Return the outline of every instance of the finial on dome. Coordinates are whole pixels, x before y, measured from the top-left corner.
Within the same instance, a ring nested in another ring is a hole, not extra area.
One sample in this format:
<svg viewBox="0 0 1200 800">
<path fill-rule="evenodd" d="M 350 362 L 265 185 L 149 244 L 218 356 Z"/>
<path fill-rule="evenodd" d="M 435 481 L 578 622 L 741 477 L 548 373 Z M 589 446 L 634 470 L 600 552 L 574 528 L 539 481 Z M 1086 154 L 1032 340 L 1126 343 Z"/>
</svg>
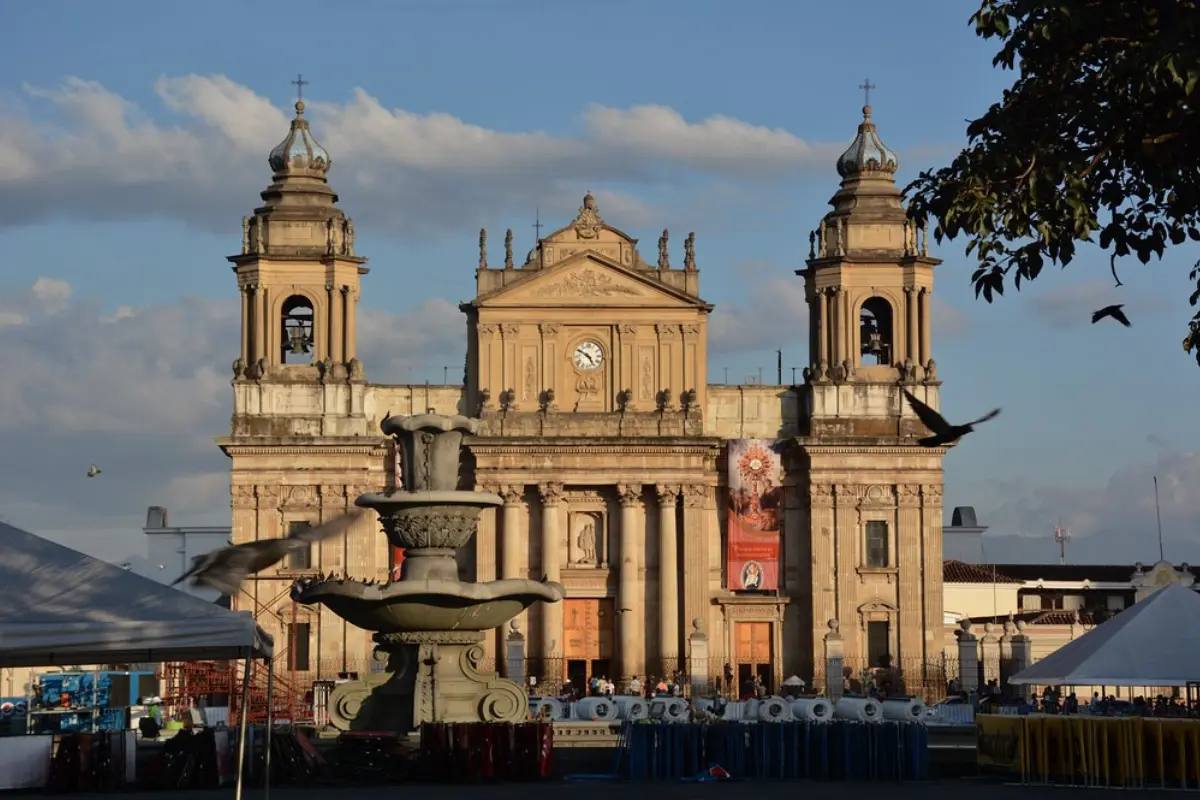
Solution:
<svg viewBox="0 0 1200 800">
<path fill-rule="evenodd" d="M 309 122 L 303 117 L 306 106 L 303 100 L 303 87 L 309 83 L 299 74 L 292 84 L 297 86 L 297 100 L 294 105 L 296 115 L 291 124 L 289 132 L 285 139 L 269 153 L 269 162 L 272 169 L 276 174 L 287 172 L 303 172 L 324 174 L 332 164 L 328 153 L 314 138 L 309 128 Z"/>
<path fill-rule="evenodd" d="M 844 178 L 862 175 L 873 175 L 892 176 L 898 167 L 898 160 L 894 152 L 889 150 L 880 139 L 871 118 L 870 91 L 876 87 L 868 79 L 858 86 L 865 92 L 865 103 L 862 109 L 863 121 L 859 126 L 857 136 L 850 146 L 837 161 L 837 172 Z"/>
</svg>

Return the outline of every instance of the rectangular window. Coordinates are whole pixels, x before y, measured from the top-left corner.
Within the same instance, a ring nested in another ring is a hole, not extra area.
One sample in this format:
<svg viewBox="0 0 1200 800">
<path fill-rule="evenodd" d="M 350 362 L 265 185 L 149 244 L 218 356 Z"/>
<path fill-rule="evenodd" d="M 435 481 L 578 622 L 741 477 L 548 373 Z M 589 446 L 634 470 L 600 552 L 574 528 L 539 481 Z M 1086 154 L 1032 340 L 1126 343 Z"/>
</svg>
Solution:
<svg viewBox="0 0 1200 800">
<path fill-rule="evenodd" d="M 289 670 L 293 668 L 297 671 L 310 671 L 310 643 L 311 627 L 310 623 L 288 623 L 288 647 L 287 666 Z"/>
<path fill-rule="evenodd" d="M 873 668 L 881 666 L 885 663 L 890 663 L 890 623 L 886 621 L 868 621 L 867 626 L 867 645 L 868 665 Z"/>
<path fill-rule="evenodd" d="M 311 547 L 291 551 L 288 555 L 286 567 L 290 570 L 307 570 L 313 568 Z M 288 524 L 288 535 L 293 536 L 300 532 L 312 527 L 311 523 L 306 521 L 293 521 Z"/>
<path fill-rule="evenodd" d="M 889 531 L 888 522 L 874 520 L 866 522 L 865 533 L 866 567 L 871 568 L 889 568 Z"/>
</svg>

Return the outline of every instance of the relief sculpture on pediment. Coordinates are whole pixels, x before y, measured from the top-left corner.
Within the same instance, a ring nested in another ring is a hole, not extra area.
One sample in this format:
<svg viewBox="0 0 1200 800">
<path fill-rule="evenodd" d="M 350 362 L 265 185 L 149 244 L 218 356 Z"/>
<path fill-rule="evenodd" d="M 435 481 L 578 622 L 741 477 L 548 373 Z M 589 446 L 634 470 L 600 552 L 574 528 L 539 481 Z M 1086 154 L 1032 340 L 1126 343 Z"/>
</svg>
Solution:
<svg viewBox="0 0 1200 800">
<path fill-rule="evenodd" d="M 567 276 L 561 280 L 541 288 L 537 291 L 537 295 L 544 297 L 611 297 L 619 295 L 640 296 L 641 292 L 631 286 L 616 282 L 612 276 L 595 269 L 584 269 Z"/>
</svg>

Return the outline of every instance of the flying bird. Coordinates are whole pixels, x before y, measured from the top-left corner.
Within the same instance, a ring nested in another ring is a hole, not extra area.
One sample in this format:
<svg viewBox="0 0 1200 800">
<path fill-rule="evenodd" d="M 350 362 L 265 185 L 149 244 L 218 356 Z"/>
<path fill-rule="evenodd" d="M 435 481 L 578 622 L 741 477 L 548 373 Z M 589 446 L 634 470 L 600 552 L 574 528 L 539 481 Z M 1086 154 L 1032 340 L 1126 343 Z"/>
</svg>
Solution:
<svg viewBox="0 0 1200 800">
<path fill-rule="evenodd" d="M 917 440 L 922 447 L 938 447 L 952 444 L 974 430 L 974 426 L 993 419 L 1000 414 L 1001 409 L 997 408 L 979 419 L 963 425 L 954 425 L 950 423 L 936 411 L 906 390 L 903 390 L 904 396 L 921 422 L 935 435 Z"/>
<path fill-rule="evenodd" d="M 277 563 L 293 552 L 309 548 L 312 544 L 342 534 L 366 512 L 355 510 L 318 526 L 302 529 L 285 538 L 259 540 L 223 548 L 192 558 L 192 567 L 171 584 L 176 585 L 189 578 L 196 587 L 205 586 L 229 595 L 237 594 L 247 576 L 257 573 Z"/>
<path fill-rule="evenodd" d="M 1110 317 L 1126 327 L 1131 327 L 1131 323 L 1122 310 L 1124 304 L 1113 304 L 1100 309 L 1094 312 L 1092 316 L 1092 325 L 1107 317 Z"/>
<path fill-rule="evenodd" d="M 102 471 L 97 465 L 91 464 L 87 471 L 87 477 L 92 478 L 98 476 Z"/>
</svg>

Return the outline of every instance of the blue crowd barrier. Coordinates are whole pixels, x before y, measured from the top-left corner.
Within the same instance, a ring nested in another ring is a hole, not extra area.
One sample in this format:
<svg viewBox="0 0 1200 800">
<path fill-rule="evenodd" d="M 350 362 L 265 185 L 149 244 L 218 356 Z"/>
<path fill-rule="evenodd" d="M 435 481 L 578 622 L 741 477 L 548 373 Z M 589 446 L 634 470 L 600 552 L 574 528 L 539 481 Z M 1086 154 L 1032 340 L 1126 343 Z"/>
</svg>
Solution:
<svg viewBox="0 0 1200 800">
<path fill-rule="evenodd" d="M 705 771 L 711 766 L 719 765 L 735 779 L 758 780 L 803 780 L 909 781 L 927 779 L 929 773 L 928 734 L 923 724 L 902 722 L 866 723 L 835 721 L 823 723 L 799 722 L 746 725 L 738 724 L 625 724 L 621 733 L 623 753 L 617 758 L 621 778 L 637 781 L 687 779 Z"/>
</svg>

